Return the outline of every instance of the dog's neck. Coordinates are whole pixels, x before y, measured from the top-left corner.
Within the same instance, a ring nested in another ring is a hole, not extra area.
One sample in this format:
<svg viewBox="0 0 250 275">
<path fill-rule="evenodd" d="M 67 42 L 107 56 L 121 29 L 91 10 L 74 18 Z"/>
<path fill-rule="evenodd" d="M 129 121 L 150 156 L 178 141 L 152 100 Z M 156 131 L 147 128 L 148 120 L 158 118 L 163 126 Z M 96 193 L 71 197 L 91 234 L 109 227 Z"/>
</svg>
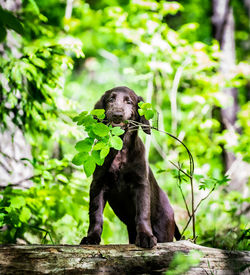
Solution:
<svg viewBox="0 0 250 275">
<path fill-rule="evenodd" d="M 135 144 L 137 140 L 138 136 L 138 130 L 134 130 L 132 131 L 126 130 L 124 134 L 121 137 L 123 141 L 123 148 L 129 148 Z"/>
<path fill-rule="evenodd" d="M 126 163 L 127 163 L 129 158 L 131 157 L 129 153 L 134 153 L 132 149 L 131 151 L 130 148 L 136 148 L 135 145 L 137 144 L 135 144 L 138 137 L 138 132 L 136 131 L 126 131 L 121 137 L 123 141 L 123 148 L 119 151 L 117 151 L 112 162 L 111 163 L 109 170 L 109 172 L 113 173 L 116 179 L 118 179 L 118 178 L 120 171 L 124 165 Z"/>
</svg>

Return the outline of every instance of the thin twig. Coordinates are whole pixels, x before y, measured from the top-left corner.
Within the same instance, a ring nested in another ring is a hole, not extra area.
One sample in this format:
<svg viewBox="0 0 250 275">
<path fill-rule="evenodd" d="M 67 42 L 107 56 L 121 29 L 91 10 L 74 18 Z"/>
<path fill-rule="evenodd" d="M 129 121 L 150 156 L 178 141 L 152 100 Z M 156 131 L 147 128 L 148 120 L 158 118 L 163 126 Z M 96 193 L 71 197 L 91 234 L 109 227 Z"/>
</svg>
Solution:
<svg viewBox="0 0 250 275">
<path fill-rule="evenodd" d="M 159 129 L 155 127 L 145 124 L 140 123 L 136 121 L 130 120 L 128 120 L 128 123 L 132 124 L 134 126 L 141 126 L 145 128 L 148 128 L 156 130 L 159 132 L 166 134 L 176 140 L 183 145 L 187 152 L 189 156 L 190 166 L 190 175 L 188 176 L 193 176 L 194 168 L 194 164 L 193 157 L 191 153 L 187 147 L 181 140 L 169 133 L 165 131 Z M 133 126 L 132 128 L 134 128 Z M 129 128 L 130 130 L 130 127 Z"/>
<path fill-rule="evenodd" d="M 186 176 L 190 179 L 192 177 L 189 175 L 183 170 L 174 163 L 171 161 L 169 162 L 174 166 Z"/>
<path fill-rule="evenodd" d="M 137 121 L 130 120 L 127 122 L 133 126 L 131 127 L 130 125 L 129 130 L 134 131 L 132 130 L 137 130 L 139 126 L 145 128 L 157 130 L 159 132 L 166 134 L 176 140 L 183 145 L 187 152 L 189 157 L 189 168 L 190 166 L 189 174 L 187 173 L 179 167 L 172 162 L 171 162 L 178 170 L 184 174 L 190 179 L 191 191 L 191 197 L 192 211 L 192 215 L 190 215 L 188 223 L 184 229 L 183 233 L 186 229 L 191 220 L 193 221 L 193 238 L 194 242 L 196 241 L 195 222 L 195 217 L 194 198 L 193 180 L 194 166 L 194 162 L 193 157 L 191 153 L 185 144 L 179 139 L 173 135 L 165 131 L 159 129 L 155 127 L 137 122 Z"/>
<path fill-rule="evenodd" d="M 194 196 L 193 181 L 193 177 L 190 178 L 191 188 L 191 197 L 192 213 L 192 217 L 193 233 L 193 237 L 194 243 L 196 243 L 196 239 L 195 224 L 195 219 L 194 204 Z"/>
<path fill-rule="evenodd" d="M 29 226 L 36 229 L 40 231 L 42 231 L 46 233 L 44 237 L 43 236 L 43 241 L 45 237 L 47 237 L 48 234 L 53 245 L 55 244 L 49 231 L 45 229 L 35 226 Z"/>
<path fill-rule="evenodd" d="M 215 184 L 214 186 L 210 191 L 205 197 L 201 199 L 197 205 L 194 210 L 194 212 L 195 214 L 197 210 L 201 203 L 209 197 L 214 190 L 216 186 Z M 183 237 L 183 235 L 189 224 L 193 216 L 192 214 L 189 218 L 189 219 L 181 234 Z"/>
<path fill-rule="evenodd" d="M 187 202 L 183 193 L 181 186 L 181 181 L 180 170 L 178 170 L 178 178 L 179 182 L 178 186 L 180 190 L 182 197 L 184 201 L 187 212 L 189 217 L 191 216 L 187 203 Z"/>
<path fill-rule="evenodd" d="M 205 197 L 201 199 L 195 208 L 195 213 L 196 211 L 202 202 L 202 201 L 206 200 L 215 189 L 216 185 L 216 183 L 214 186 L 210 191 Z"/>
</svg>

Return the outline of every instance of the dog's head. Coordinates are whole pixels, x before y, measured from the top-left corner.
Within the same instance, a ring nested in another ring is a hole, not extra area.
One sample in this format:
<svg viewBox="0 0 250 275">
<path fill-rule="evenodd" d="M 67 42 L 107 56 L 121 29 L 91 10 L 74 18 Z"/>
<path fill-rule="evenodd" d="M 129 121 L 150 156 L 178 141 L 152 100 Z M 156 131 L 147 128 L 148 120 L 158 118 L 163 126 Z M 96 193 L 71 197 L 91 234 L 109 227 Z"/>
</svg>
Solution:
<svg viewBox="0 0 250 275">
<path fill-rule="evenodd" d="M 99 101 L 95 105 L 94 109 L 105 109 L 106 120 L 114 126 L 118 126 L 125 129 L 125 121 L 131 120 L 136 121 L 149 126 L 142 126 L 143 131 L 148 134 L 150 134 L 149 120 L 146 120 L 144 116 L 140 116 L 138 112 L 138 103 L 144 99 L 141 97 L 136 95 L 134 91 L 126 87 L 116 87 L 112 89 L 107 91 L 106 91 Z"/>
</svg>

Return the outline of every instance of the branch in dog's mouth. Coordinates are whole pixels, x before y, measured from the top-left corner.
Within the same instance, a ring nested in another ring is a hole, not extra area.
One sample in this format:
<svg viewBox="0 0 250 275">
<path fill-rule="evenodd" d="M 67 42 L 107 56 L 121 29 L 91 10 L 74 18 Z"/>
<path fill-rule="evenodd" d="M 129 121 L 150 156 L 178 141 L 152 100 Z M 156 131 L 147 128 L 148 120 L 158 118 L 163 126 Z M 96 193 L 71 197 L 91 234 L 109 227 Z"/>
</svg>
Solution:
<svg viewBox="0 0 250 275">
<path fill-rule="evenodd" d="M 114 127 L 119 127 L 123 128 L 125 126 L 125 122 L 115 123 L 116 122 L 111 122 L 111 125 Z"/>
<path fill-rule="evenodd" d="M 152 128 L 150 125 L 141 123 L 141 122 L 136 121 L 132 120 L 128 120 L 127 123 L 129 125 L 128 130 L 130 131 L 134 131 L 138 130 L 139 125 L 140 126 L 144 128 L 145 130 L 145 128 L 150 129 Z"/>
</svg>

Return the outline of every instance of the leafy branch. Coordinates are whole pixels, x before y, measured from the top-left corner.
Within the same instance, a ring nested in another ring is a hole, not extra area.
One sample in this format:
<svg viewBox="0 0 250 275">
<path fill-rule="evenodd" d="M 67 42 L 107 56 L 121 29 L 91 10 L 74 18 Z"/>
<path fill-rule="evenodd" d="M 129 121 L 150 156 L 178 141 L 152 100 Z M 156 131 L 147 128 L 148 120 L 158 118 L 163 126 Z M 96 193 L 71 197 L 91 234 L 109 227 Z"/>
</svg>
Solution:
<svg viewBox="0 0 250 275">
<path fill-rule="evenodd" d="M 75 147 L 78 152 L 73 158 L 72 163 L 76 165 L 83 165 L 85 173 L 87 177 L 91 176 L 94 172 L 97 165 L 102 166 L 104 162 L 105 158 L 109 153 L 111 147 L 117 150 L 121 150 L 123 145 L 122 139 L 120 137 L 125 131 L 119 127 L 113 127 L 109 125 L 104 124 L 105 110 L 101 109 L 95 109 L 89 113 L 85 111 L 79 115 L 73 118 L 73 121 L 77 122 L 77 125 L 82 125 L 87 133 L 88 137 L 78 142 Z"/>
<path fill-rule="evenodd" d="M 85 111 L 73 118 L 73 121 L 77 122 L 77 125 L 82 125 L 87 133 L 88 137 L 78 142 L 75 147 L 78 152 L 74 157 L 72 161 L 75 165 L 83 165 L 87 177 L 91 176 L 94 172 L 97 165 L 103 165 L 105 158 L 109 153 L 111 148 L 118 150 L 122 150 L 123 142 L 119 136 L 124 135 L 124 130 L 119 127 L 112 127 L 112 125 L 104 124 L 105 120 L 105 109 L 96 109 L 89 113 Z M 225 177 L 220 181 L 216 179 L 208 179 L 203 181 L 200 186 L 200 189 L 205 189 L 210 186 L 210 192 L 203 198 L 199 202 L 195 208 L 194 201 L 194 162 L 192 154 L 186 145 L 178 138 L 171 134 L 156 127 L 132 120 L 123 122 L 127 124 L 129 132 L 136 131 L 140 128 L 144 129 L 151 129 L 167 135 L 179 142 L 185 149 L 189 158 L 189 171 L 184 171 L 178 162 L 178 165 L 170 161 L 173 166 L 177 168 L 178 172 L 178 184 L 189 218 L 187 223 L 182 232 L 182 236 L 192 220 L 193 241 L 196 242 L 195 214 L 202 202 L 207 199 L 214 190 L 217 184 L 223 184 L 227 182 L 229 178 Z M 189 179 L 191 192 L 191 212 L 189 209 L 188 205 L 181 187 L 181 177 L 180 172 Z M 138 113 L 143 116 L 148 120 L 152 119 L 155 113 L 152 109 L 152 104 L 141 102 L 138 104 L 139 108 Z M 211 187 L 211 181 L 213 183 Z"/>
</svg>

